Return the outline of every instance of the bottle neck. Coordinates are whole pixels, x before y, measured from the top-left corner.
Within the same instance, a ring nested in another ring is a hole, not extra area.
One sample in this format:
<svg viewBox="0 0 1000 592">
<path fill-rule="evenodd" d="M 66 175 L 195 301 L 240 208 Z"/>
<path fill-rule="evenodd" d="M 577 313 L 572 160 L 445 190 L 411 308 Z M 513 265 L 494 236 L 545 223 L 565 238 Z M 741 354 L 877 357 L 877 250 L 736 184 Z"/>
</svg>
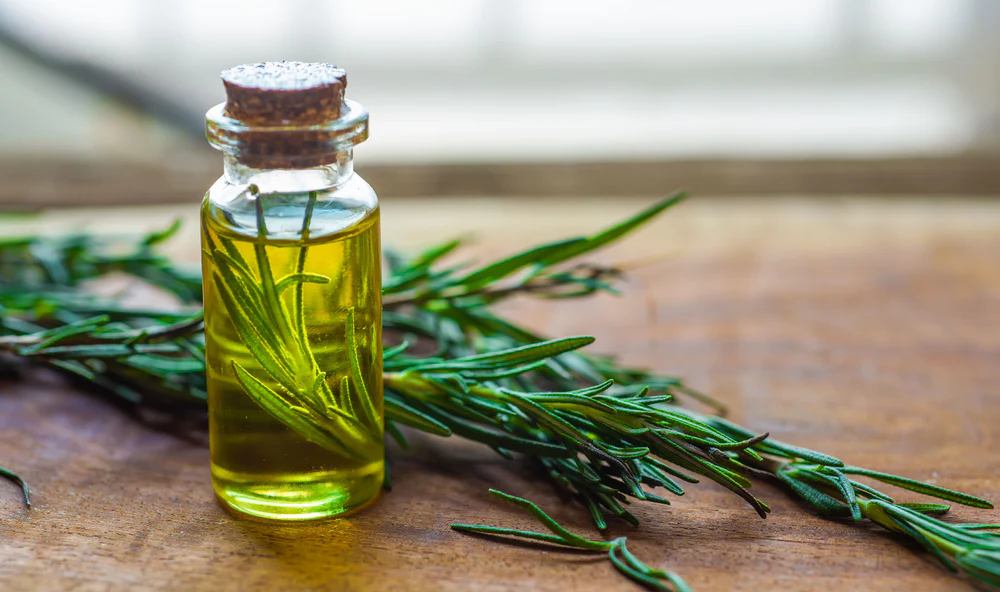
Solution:
<svg viewBox="0 0 1000 592">
<path fill-rule="evenodd" d="M 337 151 L 335 160 L 331 163 L 305 169 L 258 169 L 240 163 L 234 155 L 224 154 L 224 177 L 231 185 L 255 185 L 260 193 L 297 193 L 327 190 L 343 184 L 353 176 L 353 149 Z"/>
</svg>

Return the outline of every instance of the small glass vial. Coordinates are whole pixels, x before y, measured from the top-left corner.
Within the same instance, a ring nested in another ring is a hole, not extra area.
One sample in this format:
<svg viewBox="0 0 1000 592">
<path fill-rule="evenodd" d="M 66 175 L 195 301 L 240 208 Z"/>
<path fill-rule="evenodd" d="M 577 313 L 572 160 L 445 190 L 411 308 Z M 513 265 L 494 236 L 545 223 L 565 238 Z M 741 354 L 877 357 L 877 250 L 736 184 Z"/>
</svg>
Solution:
<svg viewBox="0 0 1000 592">
<path fill-rule="evenodd" d="M 361 105 L 344 99 L 345 72 L 327 64 L 276 62 L 239 66 L 222 73 L 228 101 L 207 111 L 208 142 L 224 153 L 224 175 L 207 191 L 202 208 L 203 274 L 210 441 L 213 487 L 223 505 L 244 515 L 274 520 L 304 520 L 330 517 L 355 510 L 373 501 L 381 490 L 384 473 L 382 379 L 380 233 L 378 200 L 372 188 L 353 171 L 352 147 L 368 138 L 368 113 Z"/>
</svg>

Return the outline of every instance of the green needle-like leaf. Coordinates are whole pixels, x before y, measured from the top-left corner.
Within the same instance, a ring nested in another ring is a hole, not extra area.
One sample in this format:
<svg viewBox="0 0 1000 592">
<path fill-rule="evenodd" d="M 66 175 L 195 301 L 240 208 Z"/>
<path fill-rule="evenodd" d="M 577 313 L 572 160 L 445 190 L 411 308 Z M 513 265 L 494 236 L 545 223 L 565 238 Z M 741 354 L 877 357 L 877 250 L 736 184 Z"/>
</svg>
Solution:
<svg viewBox="0 0 1000 592">
<path fill-rule="evenodd" d="M 365 420 L 369 429 L 377 430 L 382 423 L 379 418 L 379 413 L 375 408 L 371 397 L 366 387 L 358 356 L 358 346 L 356 340 L 355 315 L 354 307 L 348 309 L 346 317 L 346 343 L 351 373 L 351 377 L 358 395 L 357 407 L 361 408 Z"/>
<path fill-rule="evenodd" d="M 978 508 L 993 509 L 993 504 L 981 498 L 931 484 L 928 484 L 902 477 L 858 467 L 847 466 L 841 469 L 843 473 L 861 475 L 869 477 L 885 483 L 922 494 L 957 503 Z"/>
<path fill-rule="evenodd" d="M 681 578 L 671 573 L 650 568 L 629 552 L 626 546 L 626 538 L 622 537 L 611 541 L 596 541 L 579 536 L 566 529 L 535 504 L 525 499 L 507 494 L 491 488 L 490 493 L 502 500 L 510 502 L 526 510 L 553 534 L 525 530 L 466 524 L 451 524 L 451 528 L 457 531 L 498 536 L 507 536 L 592 551 L 608 551 L 608 558 L 620 572 L 634 581 L 652 590 L 691 592 L 691 590 Z"/>
<path fill-rule="evenodd" d="M 352 456 L 350 452 L 336 436 L 319 428 L 305 416 L 291 409 L 299 407 L 272 389 L 241 367 L 237 362 L 233 361 L 232 366 L 236 378 L 247 394 L 259 405 L 280 421 L 306 438 L 318 445 L 348 457 Z"/>
<path fill-rule="evenodd" d="M 31 507 L 29 487 L 24 479 L 17 474 L 0 466 L 0 477 L 8 480 L 19 486 L 21 489 L 25 505 L 29 508 Z"/>
<path fill-rule="evenodd" d="M 687 196 L 687 192 L 678 192 L 631 217 L 581 242 L 577 241 L 571 242 L 562 249 L 542 258 L 538 266 L 549 266 L 563 262 L 598 249 L 622 237 L 653 218 L 668 208 L 684 200 Z"/>
<path fill-rule="evenodd" d="M 528 364 L 575 350 L 590 344 L 594 341 L 594 337 L 570 337 L 541 342 L 490 353 L 467 356 L 446 362 L 417 365 L 409 370 L 420 372 L 436 372 L 509 368 L 517 365 Z"/>
<path fill-rule="evenodd" d="M 278 281 L 275 288 L 277 293 L 281 294 L 290 287 L 294 286 L 299 287 L 303 283 L 326 284 L 330 283 L 330 278 L 319 274 L 305 273 L 295 273 L 284 277 Z"/>
<path fill-rule="evenodd" d="M 487 284 L 500 280 L 528 266 L 548 259 L 559 260 L 561 254 L 569 252 L 572 248 L 585 245 L 587 241 L 582 238 L 574 238 L 541 246 L 497 262 L 480 269 L 455 282 L 456 286 L 463 286 L 471 290 L 482 287 Z"/>
</svg>

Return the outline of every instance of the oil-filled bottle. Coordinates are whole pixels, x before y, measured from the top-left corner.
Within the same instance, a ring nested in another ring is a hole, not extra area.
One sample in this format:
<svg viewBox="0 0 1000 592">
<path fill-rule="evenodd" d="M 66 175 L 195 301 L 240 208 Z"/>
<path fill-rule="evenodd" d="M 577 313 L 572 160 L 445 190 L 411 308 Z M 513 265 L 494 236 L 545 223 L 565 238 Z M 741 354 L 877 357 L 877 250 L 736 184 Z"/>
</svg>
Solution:
<svg viewBox="0 0 1000 592">
<path fill-rule="evenodd" d="M 207 112 L 208 139 L 224 156 L 224 175 L 207 191 L 202 208 L 203 274 L 210 441 L 213 485 L 219 500 L 236 512 L 263 519 L 302 520 L 329 517 L 357 509 L 377 498 L 384 475 L 379 204 L 373 189 L 353 171 L 353 147 L 368 137 L 368 111 L 344 97 L 346 73 L 325 63 L 275 62 L 240 66 L 222 73 L 228 100 Z"/>
</svg>

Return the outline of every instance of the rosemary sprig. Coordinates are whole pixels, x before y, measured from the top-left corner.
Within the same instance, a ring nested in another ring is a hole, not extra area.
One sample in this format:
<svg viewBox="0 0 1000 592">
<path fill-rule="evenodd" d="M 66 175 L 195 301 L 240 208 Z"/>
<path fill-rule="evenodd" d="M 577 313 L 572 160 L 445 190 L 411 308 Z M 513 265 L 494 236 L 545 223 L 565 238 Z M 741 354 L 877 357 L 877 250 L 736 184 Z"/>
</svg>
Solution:
<svg viewBox="0 0 1000 592">
<path fill-rule="evenodd" d="M 155 252 L 156 247 L 172 237 L 182 225 L 176 221 L 165 230 L 150 233 L 132 245 L 124 255 L 118 252 L 122 244 L 130 241 L 121 237 L 104 237 L 91 234 L 78 233 L 55 237 L 28 237 L 0 239 L 0 280 L 5 287 L 49 286 L 66 288 L 79 286 L 82 281 L 105 275 L 111 272 L 119 272 L 143 279 L 173 294 L 183 302 L 201 302 L 201 278 L 198 270 L 176 266 L 166 258 Z M 86 298 L 83 293 L 63 292 Z"/>
<path fill-rule="evenodd" d="M 850 466 L 829 455 L 778 442 L 718 417 L 699 414 L 676 405 L 678 400 L 688 396 L 722 409 L 720 405 L 687 387 L 681 380 L 624 367 L 612 359 L 587 355 L 578 350 L 592 338 L 545 339 L 494 313 L 489 305 L 515 295 L 572 297 L 613 290 L 619 271 L 585 266 L 555 268 L 626 234 L 681 198 L 676 195 L 593 237 L 551 243 L 481 267 L 440 267 L 441 260 L 459 246 L 452 241 L 411 258 L 387 252 L 385 329 L 404 336 L 404 345 L 384 350 L 386 432 L 406 446 L 398 423 L 437 435 L 456 435 L 483 443 L 506 457 L 519 452 L 533 459 L 554 484 L 582 501 L 601 530 L 608 514 L 638 523 L 624 507 L 634 500 L 669 503 L 649 490 L 657 488 L 682 496 L 681 482 L 692 483 L 705 476 L 735 491 L 764 516 L 768 507 L 747 491 L 753 477 L 779 479 L 819 514 L 868 519 L 927 546 L 949 568 L 959 567 L 985 582 L 995 583 L 1000 574 L 1000 559 L 990 543 L 994 536 L 977 525 L 948 524 L 924 515 L 948 509 L 945 505 L 895 503 L 891 497 L 853 478 L 859 475 L 946 500 L 984 508 L 993 507 L 985 500 L 896 476 Z M 89 237 L 45 239 L 36 237 L 0 243 L 0 351 L 6 351 L 8 366 L 40 363 L 77 375 L 128 401 L 175 411 L 202 407 L 204 395 L 204 345 L 200 318 L 174 310 L 129 311 L 112 298 L 98 298 L 79 288 L 80 282 L 123 267 L 79 262 L 142 260 L 138 275 L 169 288 L 176 282 L 160 281 L 161 275 L 183 277 L 171 264 L 150 254 L 149 247 L 160 239 L 157 233 L 125 249 L 111 241 Z M 258 335 L 266 354 L 275 342 L 287 345 L 306 376 L 313 370 L 296 340 L 270 341 Z M 430 356 L 410 355 L 407 342 L 430 341 L 436 348 Z M 272 281 L 275 292 L 310 280 L 295 277 Z M 184 303 L 197 304 L 196 295 L 180 296 Z M 294 315 L 287 316 L 283 321 L 291 334 Z"/>
<path fill-rule="evenodd" d="M 410 366 L 402 372 L 392 371 L 385 374 L 387 418 L 402 423 L 408 422 L 393 413 L 400 402 L 458 435 L 486 443 L 506 457 L 515 451 L 538 457 L 558 483 L 580 495 L 596 517 L 607 511 L 635 524 L 639 523 L 621 504 L 631 498 L 669 504 L 667 500 L 643 490 L 642 485 L 683 492 L 670 475 L 692 480 L 685 471 L 710 478 L 744 498 L 763 518 L 770 510 L 766 504 L 749 493 L 750 481 L 743 476 L 747 469 L 737 459 L 713 451 L 745 451 L 752 457 L 759 458 L 751 447 L 762 438 L 736 439 L 663 405 L 670 397 L 649 397 L 648 392 L 609 394 L 613 380 L 584 389 L 528 393 L 496 385 L 492 378 L 513 378 L 512 371 L 531 372 L 565 351 L 561 348 L 548 350 L 546 357 L 527 356 L 515 362 L 512 370 L 492 359 L 537 347 L 543 351 L 568 340 L 557 340 L 491 354 L 484 354 L 429 364 L 396 358 L 386 365 L 394 369 L 408 362 Z M 591 338 L 575 338 L 572 349 L 590 342 Z"/>
<path fill-rule="evenodd" d="M 257 236 L 253 244 L 256 274 L 231 239 L 206 233 L 205 257 L 212 261 L 214 284 L 238 335 L 262 370 L 280 388 L 274 389 L 234 360 L 230 363 L 236 380 L 251 399 L 275 418 L 316 444 L 346 457 L 364 460 L 381 444 L 381 425 L 361 377 L 355 335 L 354 308 L 348 309 L 345 331 L 352 376 L 330 377 L 319 365 L 311 349 L 305 325 L 302 292 L 302 283 L 331 283 L 330 277 L 304 272 L 308 248 L 305 243 L 298 250 L 296 272 L 275 280 L 266 246 L 267 231 L 261 194 L 255 198 Z M 309 194 L 302 225 L 303 241 L 308 237 L 308 230 L 316 200 L 316 192 Z M 293 288 L 291 312 L 281 300 L 282 291 Z M 335 394 L 329 383 L 330 378 L 340 380 L 339 389 Z"/>
<path fill-rule="evenodd" d="M 630 579 L 651 590 L 670 592 L 693 592 L 684 580 L 674 573 L 650 567 L 632 554 L 627 547 L 627 537 L 620 537 L 610 541 L 591 540 L 572 533 L 553 519 L 535 504 L 522 498 L 510 495 L 491 488 L 490 493 L 502 500 L 510 502 L 525 509 L 554 534 L 524 530 L 478 525 L 455 523 L 450 525 L 452 529 L 463 532 L 493 536 L 508 536 L 589 551 L 607 551 L 609 559 L 617 570 Z"/>
</svg>

